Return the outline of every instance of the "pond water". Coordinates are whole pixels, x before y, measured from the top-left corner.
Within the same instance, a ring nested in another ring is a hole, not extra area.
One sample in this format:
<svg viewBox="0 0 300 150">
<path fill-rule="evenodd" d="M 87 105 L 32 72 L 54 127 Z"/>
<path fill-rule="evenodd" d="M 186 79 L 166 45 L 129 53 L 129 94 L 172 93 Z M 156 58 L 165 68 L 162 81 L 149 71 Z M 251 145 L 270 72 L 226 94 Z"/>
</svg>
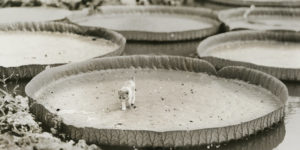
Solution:
<svg viewBox="0 0 300 150">
<path fill-rule="evenodd" d="M 272 127 L 272 128 L 249 137 L 245 139 L 234 141 L 227 143 L 219 145 L 215 145 L 196 147 L 190 147 L 174 148 L 177 150 L 189 150 L 193 149 L 198 150 L 204 150 L 208 149 L 213 150 L 290 150 L 295 149 L 300 147 L 299 136 L 300 138 L 300 129 L 299 131 L 300 123 L 300 83 L 285 82 L 289 90 L 290 96 L 286 108 L 286 117 L 284 121 Z M 16 83 L 20 85 L 17 92 L 18 94 L 25 95 L 24 88 L 29 80 L 25 80 L 23 81 L 12 81 L 8 82 L 7 87 L 9 91 L 15 87 Z M 134 150 L 134 147 L 127 147 L 105 146 L 100 146 L 104 150 L 116 150 L 114 149 L 123 150 Z M 137 148 L 140 150 L 159 150 L 163 149 L 163 148 Z M 164 148 L 164 149 L 169 150 L 171 148 Z M 2 84 L 0 86 L 2 89 Z"/>
<path fill-rule="evenodd" d="M 286 83 L 287 86 L 289 90 L 289 92 L 291 96 L 288 101 L 286 112 L 285 125 L 286 130 L 286 134 L 283 141 L 276 147 L 272 150 L 284 150 L 295 149 L 300 147 L 299 136 L 300 138 L 300 129 L 299 131 L 300 123 L 300 83 Z"/>
</svg>

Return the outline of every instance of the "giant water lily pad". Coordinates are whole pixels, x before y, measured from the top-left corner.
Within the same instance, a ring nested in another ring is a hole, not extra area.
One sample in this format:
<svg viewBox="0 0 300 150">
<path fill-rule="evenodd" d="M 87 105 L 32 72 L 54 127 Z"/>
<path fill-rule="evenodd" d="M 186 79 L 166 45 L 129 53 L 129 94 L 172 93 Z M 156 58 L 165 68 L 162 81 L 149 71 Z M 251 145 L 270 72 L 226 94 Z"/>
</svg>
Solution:
<svg viewBox="0 0 300 150">
<path fill-rule="evenodd" d="M 300 5 L 300 0 L 208 0 L 212 2 L 228 5 L 239 6 L 248 6 L 252 5 L 259 6 L 283 7 L 299 7 Z"/>
<path fill-rule="evenodd" d="M 217 16 L 212 10 L 203 8 L 172 7 L 156 6 L 103 6 L 94 12 L 83 11 L 76 13 L 69 17 L 69 20 L 74 23 L 84 26 L 103 27 L 117 31 L 126 37 L 127 41 L 127 45 L 124 52 L 125 55 L 144 54 L 150 54 L 159 55 L 163 54 L 168 55 L 175 55 L 186 56 L 193 55 L 196 49 L 195 42 L 198 42 L 206 37 L 218 33 L 220 23 L 217 19 Z"/>
<path fill-rule="evenodd" d="M 299 9 L 295 8 L 272 8 L 259 7 L 255 8 L 237 8 L 225 10 L 219 12 L 219 18 L 229 29 L 230 30 L 247 29 L 260 30 L 281 30 L 296 31 L 300 31 L 300 13 Z"/>
<path fill-rule="evenodd" d="M 287 98 L 287 89 L 281 82 L 273 77 L 261 72 L 240 67 L 227 67 L 217 73 L 212 65 L 202 60 L 182 57 L 160 56 L 127 56 L 96 59 L 62 66 L 49 69 L 34 77 L 26 87 L 26 94 L 31 98 L 32 104 L 31 110 L 37 117 L 41 121 L 50 128 L 54 123 L 53 118 L 60 118 L 55 120 L 59 120 L 59 131 L 65 133 L 72 139 L 84 139 L 91 143 L 114 145 L 157 146 L 174 146 L 197 145 L 224 142 L 234 139 L 238 139 L 257 132 L 280 121 L 284 115 L 284 105 Z M 136 89 L 136 108 L 121 111 L 121 104 L 118 98 L 118 90 L 124 82 L 128 81 L 131 77 L 135 77 Z"/>
<path fill-rule="evenodd" d="M 73 25 L 69 25 L 61 23 L 20 23 L 0 26 L 0 71 L 7 76 L 14 75 L 13 77 L 23 78 L 24 77 L 31 77 L 40 72 L 45 66 L 50 65 L 56 66 L 56 65 L 85 60 L 96 57 L 101 57 L 111 55 L 117 55 L 121 53 L 124 48 L 125 42 L 125 38 L 114 32 L 104 29 L 97 29 L 97 32 L 91 28 L 84 28 Z"/>
<path fill-rule="evenodd" d="M 1 8 L 0 11 L 0 24 L 14 23 L 21 22 L 34 22 L 49 21 L 53 21 L 65 19 L 67 16 L 71 15 L 71 11 L 63 9 L 54 8 L 40 7 L 34 7 L 30 8 L 22 7 L 16 7 L 8 8 L 10 7 L 6 8 Z"/>
<path fill-rule="evenodd" d="M 214 64 L 219 69 L 226 66 L 238 65 L 245 66 L 261 70 L 274 76 L 282 80 L 300 81 L 300 61 L 300 46 L 299 42 L 300 36 L 297 32 L 283 32 L 279 31 L 275 32 L 267 31 L 238 31 L 222 34 L 208 38 L 201 43 L 198 48 L 198 55 Z"/>
<path fill-rule="evenodd" d="M 219 25 L 215 15 L 212 10 L 201 8 L 194 8 L 178 7 L 174 8 L 170 7 L 156 6 L 101 6 L 98 11 L 91 13 L 87 11 L 83 11 L 68 17 L 72 22 L 84 26 L 103 27 L 121 32 L 128 40 L 135 40 L 158 41 L 171 41 L 186 40 L 198 38 L 202 38 L 213 34 L 217 32 Z"/>
</svg>

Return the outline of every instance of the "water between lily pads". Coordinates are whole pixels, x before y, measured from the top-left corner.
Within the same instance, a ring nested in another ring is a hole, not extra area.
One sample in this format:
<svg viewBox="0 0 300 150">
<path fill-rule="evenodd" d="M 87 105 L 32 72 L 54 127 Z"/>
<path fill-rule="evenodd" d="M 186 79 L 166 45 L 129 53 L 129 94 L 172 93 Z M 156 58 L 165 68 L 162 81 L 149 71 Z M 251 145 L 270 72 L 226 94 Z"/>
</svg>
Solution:
<svg viewBox="0 0 300 150">
<path fill-rule="evenodd" d="M 189 147 L 175 148 L 178 149 L 197 149 L 202 150 L 206 149 L 227 150 L 238 150 L 242 149 L 247 150 L 292 150 L 300 147 L 299 137 L 300 139 L 300 128 L 299 130 L 300 124 L 300 83 L 285 82 L 289 90 L 290 96 L 286 108 L 286 116 L 285 121 L 265 131 L 241 140 L 229 142 L 229 143 L 218 145 L 212 145 L 197 147 Z M 21 80 L 17 81 L 9 81 L 7 85 L 8 92 L 12 90 L 17 84 L 21 86 L 17 89 L 17 94 L 25 95 L 24 89 L 25 85 L 30 81 L 28 80 Z M 126 150 L 133 150 L 133 147 L 127 147 L 105 146 L 100 146 L 104 150 L 111 150 L 115 149 Z M 163 149 L 161 148 L 143 148 L 143 149 L 159 149 Z M 0 84 L 0 88 L 4 88 L 2 84 Z M 138 148 L 140 150 L 142 149 L 142 148 Z M 170 149 L 169 147 L 165 149 Z"/>
</svg>

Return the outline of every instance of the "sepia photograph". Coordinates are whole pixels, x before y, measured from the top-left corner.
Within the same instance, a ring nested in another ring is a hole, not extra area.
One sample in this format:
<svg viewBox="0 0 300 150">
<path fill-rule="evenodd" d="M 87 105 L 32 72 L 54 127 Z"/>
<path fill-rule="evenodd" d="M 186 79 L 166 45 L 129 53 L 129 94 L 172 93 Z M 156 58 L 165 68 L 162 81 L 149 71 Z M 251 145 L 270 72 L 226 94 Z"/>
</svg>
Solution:
<svg viewBox="0 0 300 150">
<path fill-rule="evenodd" d="M 296 150 L 300 149 L 300 0 L 0 0 L 0 150 Z"/>
</svg>

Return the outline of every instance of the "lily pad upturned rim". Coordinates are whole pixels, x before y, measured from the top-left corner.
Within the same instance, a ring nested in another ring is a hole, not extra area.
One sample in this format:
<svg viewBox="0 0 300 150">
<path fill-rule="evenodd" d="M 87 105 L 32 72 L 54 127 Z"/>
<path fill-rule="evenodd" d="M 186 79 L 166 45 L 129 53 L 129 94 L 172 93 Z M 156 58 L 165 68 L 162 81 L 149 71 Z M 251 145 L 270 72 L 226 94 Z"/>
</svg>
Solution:
<svg viewBox="0 0 300 150">
<path fill-rule="evenodd" d="M 101 28 L 83 27 L 78 26 L 59 22 L 27 22 L 25 23 L 4 24 L 0 25 L 0 31 L 19 31 L 34 32 L 38 31 L 57 32 L 65 32 L 77 34 L 85 36 L 85 35 L 98 37 L 106 39 L 111 41 L 119 46 L 119 47 L 111 52 L 105 54 L 100 56 L 95 56 L 94 58 L 110 56 L 121 55 L 125 47 L 126 39 L 120 34 L 116 32 L 107 29 Z M 54 63 L 52 64 L 28 64 L 19 66 L 9 67 L 5 67 L 0 65 L 0 69 L 1 75 L 5 75 L 6 77 L 10 77 L 10 79 L 14 79 L 31 78 L 42 71 L 48 66 L 52 67 L 62 65 L 67 63 Z"/>
<path fill-rule="evenodd" d="M 197 56 L 195 49 L 196 49 L 198 45 L 201 40 L 188 40 L 190 41 L 163 42 L 142 41 L 127 41 L 126 46 L 123 54 L 126 55 L 166 55 L 181 56 L 192 57 Z"/>
<path fill-rule="evenodd" d="M 239 18 L 243 18 L 245 11 L 251 9 L 248 7 L 244 7 L 240 8 L 235 8 L 224 10 L 218 12 L 218 16 L 219 20 L 225 24 L 228 28 L 230 30 L 240 30 L 244 29 L 263 30 L 278 30 L 295 31 L 299 31 L 300 29 L 300 28 L 296 29 L 298 28 L 291 29 L 291 28 L 282 29 L 284 28 L 268 27 L 266 24 L 265 28 L 260 28 L 253 26 L 251 28 L 251 25 L 247 26 L 237 26 L 233 24 L 235 24 L 234 19 Z M 289 8 L 271 7 L 256 7 L 255 9 L 251 11 L 249 15 L 262 16 L 273 16 L 271 15 L 278 16 L 300 16 L 300 9 Z"/>
<path fill-rule="evenodd" d="M 30 111 L 36 115 L 37 119 L 49 128 L 54 126 L 58 127 L 58 131 L 62 133 L 66 133 L 66 136 L 74 140 L 84 139 L 89 143 L 94 143 L 100 145 L 121 145 L 145 147 L 149 146 L 154 147 L 158 146 L 162 147 L 195 146 L 204 144 L 219 143 L 239 139 L 250 135 L 269 127 L 276 123 L 280 122 L 284 117 L 285 104 L 288 97 L 288 93 L 287 89 L 283 83 L 274 77 L 265 73 L 255 70 L 243 67 L 226 67 L 217 72 L 211 64 L 203 60 L 177 56 L 143 56 L 122 56 L 101 58 L 89 60 L 79 63 L 73 63 L 49 69 L 42 72 L 31 80 L 26 86 L 25 91 L 30 100 L 31 106 Z M 54 113 L 47 109 L 34 98 L 34 93 L 51 82 L 61 78 L 95 70 L 99 70 L 123 68 L 133 68 L 151 68 L 173 70 L 179 70 L 193 72 L 204 72 L 208 74 L 230 79 L 236 79 L 248 82 L 248 83 L 260 86 L 272 92 L 283 103 L 277 109 L 259 118 L 238 124 L 217 128 L 208 128 L 196 130 L 165 131 L 163 132 L 140 130 L 101 129 L 89 127 L 78 127 L 66 124 Z"/>
<path fill-rule="evenodd" d="M 10 7 L 0 8 L 0 10 L 3 9 L 19 9 L 17 8 L 26 9 L 44 9 L 42 8 L 46 9 L 59 10 L 65 11 L 70 13 L 68 15 L 67 13 L 64 17 L 60 17 L 53 20 L 46 20 L 48 19 L 41 21 L 25 21 L 28 22 L 66 22 L 68 21 L 67 17 L 71 15 L 72 15 L 73 12 L 67 9 L 60 8 L 48 7 L 40 6 L 42 7 Z M 24 23 L 21 21 L 15 21 L 17 22 L 1 23 L 2 24 L 7 24 L 20 23 Z"/>
<path fill-rule="evenodd" d="M 202 41 L 199 45 L 197 49 L 197 53 L 199 57 L 212 63 L 218 69 L 228 66 L 242 66 L 251 68 L 259 70 L 267 73 L 281 80 L 290 81 L 300 81 L 300 68 L 290 68 L 276 67 L 260 65 L 254 64 L 249 62 L 237 61 L 211 56 L 206 55 L 209 47 L 214 46 L 219 43 L 224 43 L 232 41 L 238 42 L 237 41 L 245 42 L 243 41 L 258 41 L 269 40 L 282 42 L 285 41 L 295 42 L 299 42 L 300 38 L 300 34 L 296 32 L 282 31 L 254 31 L 246 30 L 244 31 L 236 31 L 225 33 L 210 37 Z"/>
<path fill-rule="evenodd" d="M 300 7 L 300 1 L 290 0 L 283 0 L 279 1 L 263 0 L 259 1 L 255 0 L 208 0 L 212 2 L 224 4 L 236 6 L 248 6 L 253 5 L 258 6 L 275 7 Z"/>
<path fill-rule="evenodd" d="M 215 34 L 219 31 L 220 24 L 221 24 L 218 20 L 216 13 L 212 10 L 207 8 L 179 7 L 156 6 L 101 6 L 94 12 L 89 15 L 98 14 L 123 14 L 128 13 L 126 14 L 139 13 L 141 14 L 146 13 L 146 14 L 153 13 L 165 13 L 172 14 L 191 15 L 195 16 L 202 17 L 212 24 L 212 27 L 204 29 L 172 32 L 158 32 L 140 31 L 136 31 L 118 30 L 110 29 L 120 33 L 125 36 L 127 40 L 144 41 L 176 41 L 196 39 L 200 39 Z M 72 23 L 77 24 L 75 20 L 79 18 L 85 17 L 90 14 L 88 10 L 84 10 L 82 11 L 74 12 L 71 16 L 67 17 Z"/>
</svg>

